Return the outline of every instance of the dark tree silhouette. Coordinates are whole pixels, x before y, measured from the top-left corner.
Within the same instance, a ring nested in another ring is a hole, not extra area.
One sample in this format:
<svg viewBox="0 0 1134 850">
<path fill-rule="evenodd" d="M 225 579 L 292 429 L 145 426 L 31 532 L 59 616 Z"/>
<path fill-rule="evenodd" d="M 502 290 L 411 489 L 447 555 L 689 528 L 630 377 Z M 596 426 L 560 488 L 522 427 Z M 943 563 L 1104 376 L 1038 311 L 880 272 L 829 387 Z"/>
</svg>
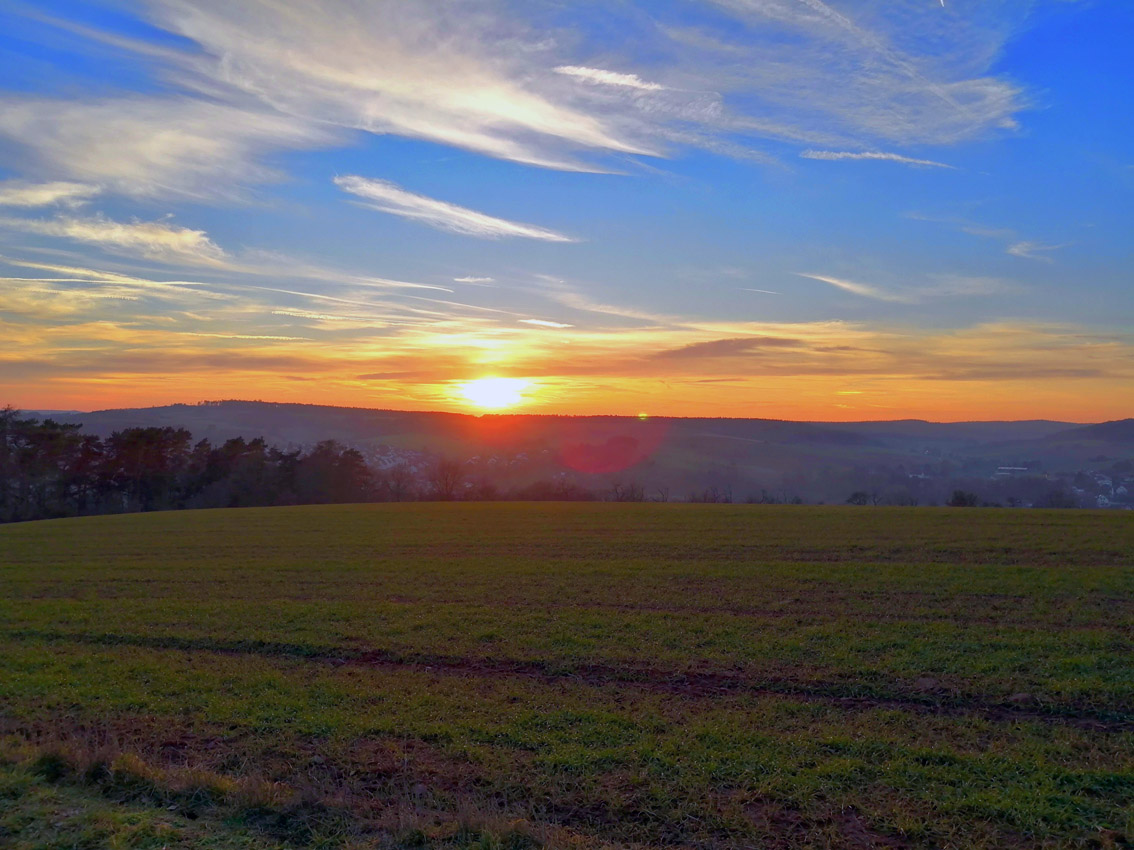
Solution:
<svg viewBox="0 0 1134 850">
<path fill-rule="evenodd" d="M 976 494 L 959 489 L 954 491 L 951 497 L 946 504 L 951 507 L 975 507 L 979 505 L 980 501 Z"/>
<path fill-rule="evenodd" d="M 464 466 L 459 460 L 442 457 L 434 465 L 430 472 L 429 480 L 432 498 L 444 501 L 454 500 L 459 497 L 461 487 L 464 482 L 465 476 Z"/>
</svg>

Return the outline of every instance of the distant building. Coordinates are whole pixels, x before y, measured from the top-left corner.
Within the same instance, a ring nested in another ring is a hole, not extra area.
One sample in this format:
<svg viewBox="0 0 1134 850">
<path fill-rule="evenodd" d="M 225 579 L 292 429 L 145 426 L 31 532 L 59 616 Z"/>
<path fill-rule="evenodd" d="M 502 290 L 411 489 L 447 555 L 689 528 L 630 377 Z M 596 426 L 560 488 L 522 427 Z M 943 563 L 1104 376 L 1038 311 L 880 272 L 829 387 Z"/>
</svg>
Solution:
<svg viewBox="0 0 1134 850">
<path fill-rule="evenodd" d="M 1027 467 L 1009 466 L 999 466 L 992 477 L 995 479 L 1013 477 L 1027 473 L 1031 470 Z"/>
</svg>

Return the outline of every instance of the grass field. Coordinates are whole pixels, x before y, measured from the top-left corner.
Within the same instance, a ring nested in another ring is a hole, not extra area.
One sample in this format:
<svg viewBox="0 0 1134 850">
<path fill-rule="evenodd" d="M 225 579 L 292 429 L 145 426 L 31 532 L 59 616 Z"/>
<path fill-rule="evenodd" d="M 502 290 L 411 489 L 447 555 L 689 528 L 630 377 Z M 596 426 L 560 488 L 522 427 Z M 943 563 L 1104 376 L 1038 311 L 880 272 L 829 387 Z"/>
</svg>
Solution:
<svg viewBox="0 0 1134 850">
<path fill-rule="evenodd" d="M 61 520 L 0 527 L 0 845 L 13 848 L 499 847 L 976 848 L 1134 847 L 1134 516 L 1129 513 L 761 506 L 468 503 L 313 507 L 186 512 Z"/>
</svg>

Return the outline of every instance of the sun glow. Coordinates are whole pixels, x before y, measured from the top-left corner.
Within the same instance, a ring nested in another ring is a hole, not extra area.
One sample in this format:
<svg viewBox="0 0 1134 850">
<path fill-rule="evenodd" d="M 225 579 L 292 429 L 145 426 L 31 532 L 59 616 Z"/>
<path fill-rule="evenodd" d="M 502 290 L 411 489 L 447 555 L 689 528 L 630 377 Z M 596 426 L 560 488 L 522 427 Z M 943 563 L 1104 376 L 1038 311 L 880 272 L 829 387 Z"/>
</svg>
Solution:
<svg viewBox="0 0 1134 850">
<path fill-rule="evenodd" d="M 524 391 L 531 383 L 525 379 L 513 378 L 487 377 L 463 383 L 460 387 L 460 393 L 463 398 L 475 406 L 486 409 L 499 409 L 513 406 L 524 401 Z"/>
</svg>

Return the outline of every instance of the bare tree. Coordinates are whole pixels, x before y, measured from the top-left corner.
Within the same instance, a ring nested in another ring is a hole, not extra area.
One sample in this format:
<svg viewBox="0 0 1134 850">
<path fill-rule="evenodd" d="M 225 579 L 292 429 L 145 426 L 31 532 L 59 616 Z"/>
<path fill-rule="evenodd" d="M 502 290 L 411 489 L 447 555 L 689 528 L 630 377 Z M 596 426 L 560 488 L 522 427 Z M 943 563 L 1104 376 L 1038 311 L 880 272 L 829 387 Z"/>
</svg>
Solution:
<svg viewBox="0 0 1134 850">
<path fill-rule="evenodd" d="M 613 482 L 609 495 L 611 501 L 624 502 L 641 502 L 646 500 L 644 485 L 634 480 L 625 483 L 620 480 Z"/>
<path fill-rule="evenodd" d="M 432 497 L 438 500 L 448 501 L 457 499 L 465 477 L 464 465 L 459 460 L 441 457 L 433 467 L 429 476 L 429 480 Z"/>
<path fill-rule="evenodd" d="M 399 463 L 388 470 L 385 477 L 385 481 L 390 500 L 395 501 L 411 501 L 415 498 L 416 478 L 412 469 L 407 463 Z"/>
</svg>

